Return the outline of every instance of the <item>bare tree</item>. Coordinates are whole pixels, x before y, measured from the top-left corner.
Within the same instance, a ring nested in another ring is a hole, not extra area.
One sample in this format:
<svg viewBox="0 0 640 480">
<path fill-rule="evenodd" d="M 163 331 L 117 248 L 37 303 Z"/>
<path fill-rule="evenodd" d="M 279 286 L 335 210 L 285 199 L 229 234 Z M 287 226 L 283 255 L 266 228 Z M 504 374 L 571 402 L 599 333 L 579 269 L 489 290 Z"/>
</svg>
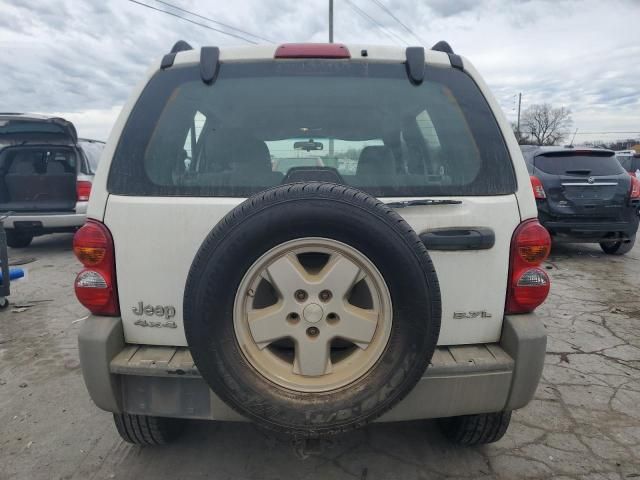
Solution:
<svg viewBox="0 0 640 480">
<path fill-rule="evenodd" d="M 521 120 L 521 129 L 522 133 L 530 137 L 531 143 L 538 145 L 555 145 L 567 136 L 569 127 L 572 126 L 571 111 L 564 107 L 554 108 L 549 104 L 534 104 L 529 107 L 523 112 Z"/>
</svg>

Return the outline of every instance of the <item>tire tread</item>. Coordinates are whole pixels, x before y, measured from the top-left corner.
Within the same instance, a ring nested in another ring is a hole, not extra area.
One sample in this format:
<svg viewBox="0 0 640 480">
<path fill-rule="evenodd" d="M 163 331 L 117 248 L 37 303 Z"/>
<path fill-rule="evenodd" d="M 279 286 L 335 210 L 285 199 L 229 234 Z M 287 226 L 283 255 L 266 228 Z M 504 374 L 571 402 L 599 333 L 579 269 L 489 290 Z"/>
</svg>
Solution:
<svg viewBox="0 0 640 480">
<path fill-rule="evenodd" d="M 176 419 L 130 414 L 122 414 L 114 413 L 113 416 L 115 425 L 118 432 L 123 440 L 129 443 L 142 446 L 152 446 L 163 445 L 169 443 L 176 437 L 179 432 L 180 421 Z"/>
<path fill-rule="evenodd" d="M 440 426 L 443 433 L 449 440 L 456 444 L 464 446 L 474 446 L 496 442 L 502 438 L 508 429 L 511 417 L 511 411 L 459 416 L 440 419 Z"/>
</svg>

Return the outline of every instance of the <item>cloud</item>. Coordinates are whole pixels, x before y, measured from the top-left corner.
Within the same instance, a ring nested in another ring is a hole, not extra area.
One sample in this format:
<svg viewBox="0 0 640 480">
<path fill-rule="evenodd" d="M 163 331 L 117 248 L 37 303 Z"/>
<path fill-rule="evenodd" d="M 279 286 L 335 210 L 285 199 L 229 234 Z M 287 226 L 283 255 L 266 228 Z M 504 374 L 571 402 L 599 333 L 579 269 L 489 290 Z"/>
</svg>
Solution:
<svg viewBox="0 0 640 480">
<path fill-rule="evenodd" d="M 445 0 L 430 0 L 425 3 L 433 10 L 434 14 L 444 17 L 448 17 L 472 10 L 479 7 L 482 4 L 476 0 L 459 0 L 455 1 Z"/>
<path fill-rule="evenodd" d="M 640 3 L 634 0 L 597 1 L 593 0 L 458 0 L 379 0 L 412 32 L 408 31 L 379 6 L 369 0 L 350 0 L 374 22 L 352 8 L 347 1 L 335 2 L 335 40 L 350 43 L 416 44 L 419 37 L 429 46 L 443 39 L 476 64 L 510 119 L 515 119 L 514 96 L 523 92 L 523 107 L 544 101 L 572 109 L 575 126 L 584 131 L 632 130 L 640 127 L 640 61 L 640 29 L 635 28 L 631 20 L 640 17 Z M 177 39 L 185 39 L 193 45 L 230 45 L 244 42 L 124 0 L 22 0 L 19 4 L 10 0 L 0 0 L 0 70 L 0 95 L 3 100 L 2 110 L 63 114 L 75 122 L 81 135 L 105 139 L 118 112 L 150 64 L 167 52 Z M 296 2 L 285 0 L 238 0 L 224 3 L 189 0 L 166 0 L 181 7 L 280 43 L 288 41 L 327 41 L 327 0 Z M 140 0 L 158 8 L 171 10 L 156 0 Z M 189 17 L 205 24 L 207 20 Z"/>
</svg>

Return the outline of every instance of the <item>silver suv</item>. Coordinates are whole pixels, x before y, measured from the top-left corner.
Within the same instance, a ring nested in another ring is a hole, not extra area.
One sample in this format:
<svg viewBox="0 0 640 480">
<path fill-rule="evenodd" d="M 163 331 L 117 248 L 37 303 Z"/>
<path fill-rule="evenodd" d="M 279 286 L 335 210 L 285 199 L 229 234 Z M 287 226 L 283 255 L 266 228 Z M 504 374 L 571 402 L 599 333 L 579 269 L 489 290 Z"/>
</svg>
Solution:
<svg viewBox="0 0 640 480">
<path fill-rule="evenodd" d="M 94 140 L 78 140 L 75 126 L 65 119 L 26 114 L 1 113 L 0 118 L 0 215 L 10 215 L 4 222 L 7 236 L 7 244 L 11 247 L 27 247 L 34 237 L 49 233 L 74 232 L 86 221 L 86 211 L 97 160 L 104 144 Z"/>
<path fill-rule="evenodd" d="M 437 418 L 451 440 L 466 445 L 496 441 L 506 432 L 512 411 L 529 403 L 539 382 L 545 354 L 546 336 L 541 319 L 533 312 L 547 297 L 550 281 L 540 266 L 550 251 L 550 237 L 540 225 L 527 170 L 517 143 L 494 98 L 472 65 L 441 42 L 432 49 L 322 44 L 291 44 L 245 48 L 190 47 L 181 41 L 154 68 L 128 102 L 114 128 L 95 179 L 86 225 L 75 235 L 74 250 L 84 267 L 75 280 L 76 296 L 91 312 L 78 337 L 82 369 L 89 394 L 99 407 L 113 413 L 117 430 L 127 442 L 160 445 L 172 438 L 185 418 L 253 422 L 265 428 L 303 438 L 336 434 L 375 422 Z"/>
</svg>

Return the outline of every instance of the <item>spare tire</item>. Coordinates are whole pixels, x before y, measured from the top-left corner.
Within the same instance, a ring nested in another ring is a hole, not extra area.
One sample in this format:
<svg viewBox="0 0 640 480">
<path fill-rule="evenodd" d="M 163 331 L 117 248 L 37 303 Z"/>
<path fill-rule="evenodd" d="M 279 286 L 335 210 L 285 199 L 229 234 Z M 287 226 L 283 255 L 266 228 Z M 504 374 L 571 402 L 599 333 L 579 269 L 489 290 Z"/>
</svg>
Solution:
<svg viewBox="0 0 640 480">
<path fill-rule="evenodd" d="M 212 390 L 233 409 L 263 427 L 301 437 L 314 437 L 347 431 L 367 424 L 399 402 L 418 383 L 434 352 L 440 329 L 441 307 L 439 284 L 431 259 L 418 236 L 402 218 L 378 200 L 359 190 L 331 183 L 299 183 L 280 186 L 255 195 L 230 212 L 208 235 L 194 260 L 188 276 L 184 299 L 184 323 L 186 336 L 195 364 Z"/>
</svg>

